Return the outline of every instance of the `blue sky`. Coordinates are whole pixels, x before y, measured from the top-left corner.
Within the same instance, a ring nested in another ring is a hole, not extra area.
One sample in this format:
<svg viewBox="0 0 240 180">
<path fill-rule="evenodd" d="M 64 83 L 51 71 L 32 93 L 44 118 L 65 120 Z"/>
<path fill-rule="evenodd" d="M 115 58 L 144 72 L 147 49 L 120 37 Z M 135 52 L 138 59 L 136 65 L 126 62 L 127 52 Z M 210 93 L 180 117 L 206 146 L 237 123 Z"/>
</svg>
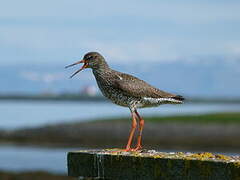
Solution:
<svg viewBox="0 0 240 180">
<path fill-rule="evenodd" d="M 132 74 L 161 89 L 189 96 L 239 96 L 240 88 L 239 80 L 240 74 L 239 68 L 240 64 L 240 1 L 228 0 L 204 0 L 200 1 L 188 0 L 179 1 L 175 0 L 164 1 L 150 0 L 137 0 L 107 1 L 53 0 L 49 1 L 45 0 L 38 1 L 24 0 L 18 1 L 9 0 L 1 2 L 0 11 L 0 60 L 1 74 L 0 79 L 1 85 L 0 92 L 42 92 L 50 86 L 56 91 L 77 91 L 86 85 L 97 85 L 89 69 L 83 72 L 73 79 L 67 79 L 78 67 L 65 70 L 63 67 L 80 59 L 87 51 L 98 51 L 104 55 L 111 66 L 115 69 Z"/>
<path fill-rule="evenodd" d="M 237 59 L 240 55 L 240 2 L 223 0 L 203 1 L 186 0 L 180 1 L 173 0 L 169 1 L 144 0 L 132 1 L 123 0 L 121 1 L 108 1 L 50 0 L 33 1 L 27 0 L 17 1 L 10 0 L 1 2 L 0 11 L 0 65 L 16 64 L 57 63 L 67 64 L 80 58 L 88 51 L 100 51 L 111 62 L 122 63 L 150 61 L 156 61 L 160 62 L 169 61 L 187 61 L 196 57 L 219 56 Z"/>
</svg>

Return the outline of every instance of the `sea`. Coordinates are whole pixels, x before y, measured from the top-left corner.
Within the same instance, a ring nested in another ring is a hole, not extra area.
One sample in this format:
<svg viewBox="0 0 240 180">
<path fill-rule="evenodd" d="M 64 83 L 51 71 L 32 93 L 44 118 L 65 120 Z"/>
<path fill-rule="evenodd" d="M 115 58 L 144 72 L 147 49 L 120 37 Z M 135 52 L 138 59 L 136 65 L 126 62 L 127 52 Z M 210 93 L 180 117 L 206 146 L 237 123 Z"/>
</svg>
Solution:
<svg viewBox="0 0 240 180">
<path fill-rule="evenodd" d="M 12 130 L 21 128 L 45 126 L 45 125 L 61 123 L 81 122 L 116 117 L 127 117 L 131 115 L 127 108 L 120 107 L 108 102 L 75 102 L 41 101 L 6 101 L 0 100 L 0 129 L 5 130 Z M 0 144 L 0 170 L 17 171 L 29 171 L 40 170 L 63 174 L 67 172 L 67 164 L 66 159 L 68 151 L 73 151 L 81 149 L 81 147 L 77 148 L 55 148 L 43 147 L 21 146 L 13 144 Z M 151 116 L 155 115 L 162 116 L 184 115 L 193 114 L 201 114 L 223 112 L 240 112 L 240 104 L 203 104 L 205 103 L 193 104 L 187 103 L 182 105 L 164 105 L 159 107 L 142 109 L 139 110 L 142 116 Z"/>
</svg>

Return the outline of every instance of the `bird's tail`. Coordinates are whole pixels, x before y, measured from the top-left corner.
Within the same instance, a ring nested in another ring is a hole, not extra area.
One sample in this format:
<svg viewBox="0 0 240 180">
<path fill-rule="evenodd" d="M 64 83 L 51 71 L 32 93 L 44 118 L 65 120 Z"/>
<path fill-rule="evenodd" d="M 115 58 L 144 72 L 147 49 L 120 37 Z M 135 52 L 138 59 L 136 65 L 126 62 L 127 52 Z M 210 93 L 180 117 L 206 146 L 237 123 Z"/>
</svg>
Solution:
<svg viewBox="0 0 240 180">
<path fill-rule="evenodd" d="M 173 97 L 172 98 L 179 101 L 184 101 L 186 99 L 184 97 L 180 95 L 177 95 Z"/>
</svg>

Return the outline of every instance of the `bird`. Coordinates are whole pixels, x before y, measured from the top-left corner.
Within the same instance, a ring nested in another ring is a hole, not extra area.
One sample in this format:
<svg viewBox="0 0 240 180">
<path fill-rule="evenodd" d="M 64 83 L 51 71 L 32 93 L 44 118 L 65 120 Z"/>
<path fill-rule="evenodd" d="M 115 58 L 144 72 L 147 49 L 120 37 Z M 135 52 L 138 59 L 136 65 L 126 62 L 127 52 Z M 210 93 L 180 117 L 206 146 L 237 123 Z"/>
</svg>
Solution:
<svg viewBox="0 0 240 180">
<path fill-rule="evenodd" d="M 163 91 L 134 76 L 111 69 L 104 57 L 100 53 L 96 52 L 89 52 L 84 55 L 83 59 L 65 67 L 67 68 L 83 63 L 83 66 L 73 74 L 69 77 L 71 78 L 84 69 L 91 68 L 96 80 L 98 86 L 103 95 L 109 99 L 116 104 L 124 107 L 128 107 L 131 113 L 132 121 L 131 128 L 126 147 L 122 151 L 130 152 L 131 151 L 138 151 L 142 149 L 142 134 L 145 122 L 138 112 L 138 108 L 154 107 L 165 104 L 182 104 L 184 101 L 184 97 L 180 95 L 177 95 Z M 135 132 L 138 125 L 138 133 L 136 141 L 136 146 L 132 148 L 132 143 Z"/>
</svg>

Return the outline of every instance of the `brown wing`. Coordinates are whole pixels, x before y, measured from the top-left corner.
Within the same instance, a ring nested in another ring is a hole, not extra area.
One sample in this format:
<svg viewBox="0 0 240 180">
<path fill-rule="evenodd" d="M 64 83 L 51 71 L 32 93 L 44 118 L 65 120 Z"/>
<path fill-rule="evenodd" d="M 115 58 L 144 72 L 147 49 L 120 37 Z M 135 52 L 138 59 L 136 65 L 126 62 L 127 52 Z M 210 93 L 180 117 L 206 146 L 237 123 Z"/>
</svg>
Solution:
<svg viewBox="0 0 240 180">
<path fill-rule="evenodd" d="M 114 86 L 123 92 L 124 94 L 136 97 L 147 97 L 158 98 L 175 97 L 176 95 L 165 92 L 158 89 L 150 85 L 144 81 L 137 78 L 133 76 L 124 73 L 120 73 L 115 76 L 118 76 L 114 78 Z"/>
</svg>

